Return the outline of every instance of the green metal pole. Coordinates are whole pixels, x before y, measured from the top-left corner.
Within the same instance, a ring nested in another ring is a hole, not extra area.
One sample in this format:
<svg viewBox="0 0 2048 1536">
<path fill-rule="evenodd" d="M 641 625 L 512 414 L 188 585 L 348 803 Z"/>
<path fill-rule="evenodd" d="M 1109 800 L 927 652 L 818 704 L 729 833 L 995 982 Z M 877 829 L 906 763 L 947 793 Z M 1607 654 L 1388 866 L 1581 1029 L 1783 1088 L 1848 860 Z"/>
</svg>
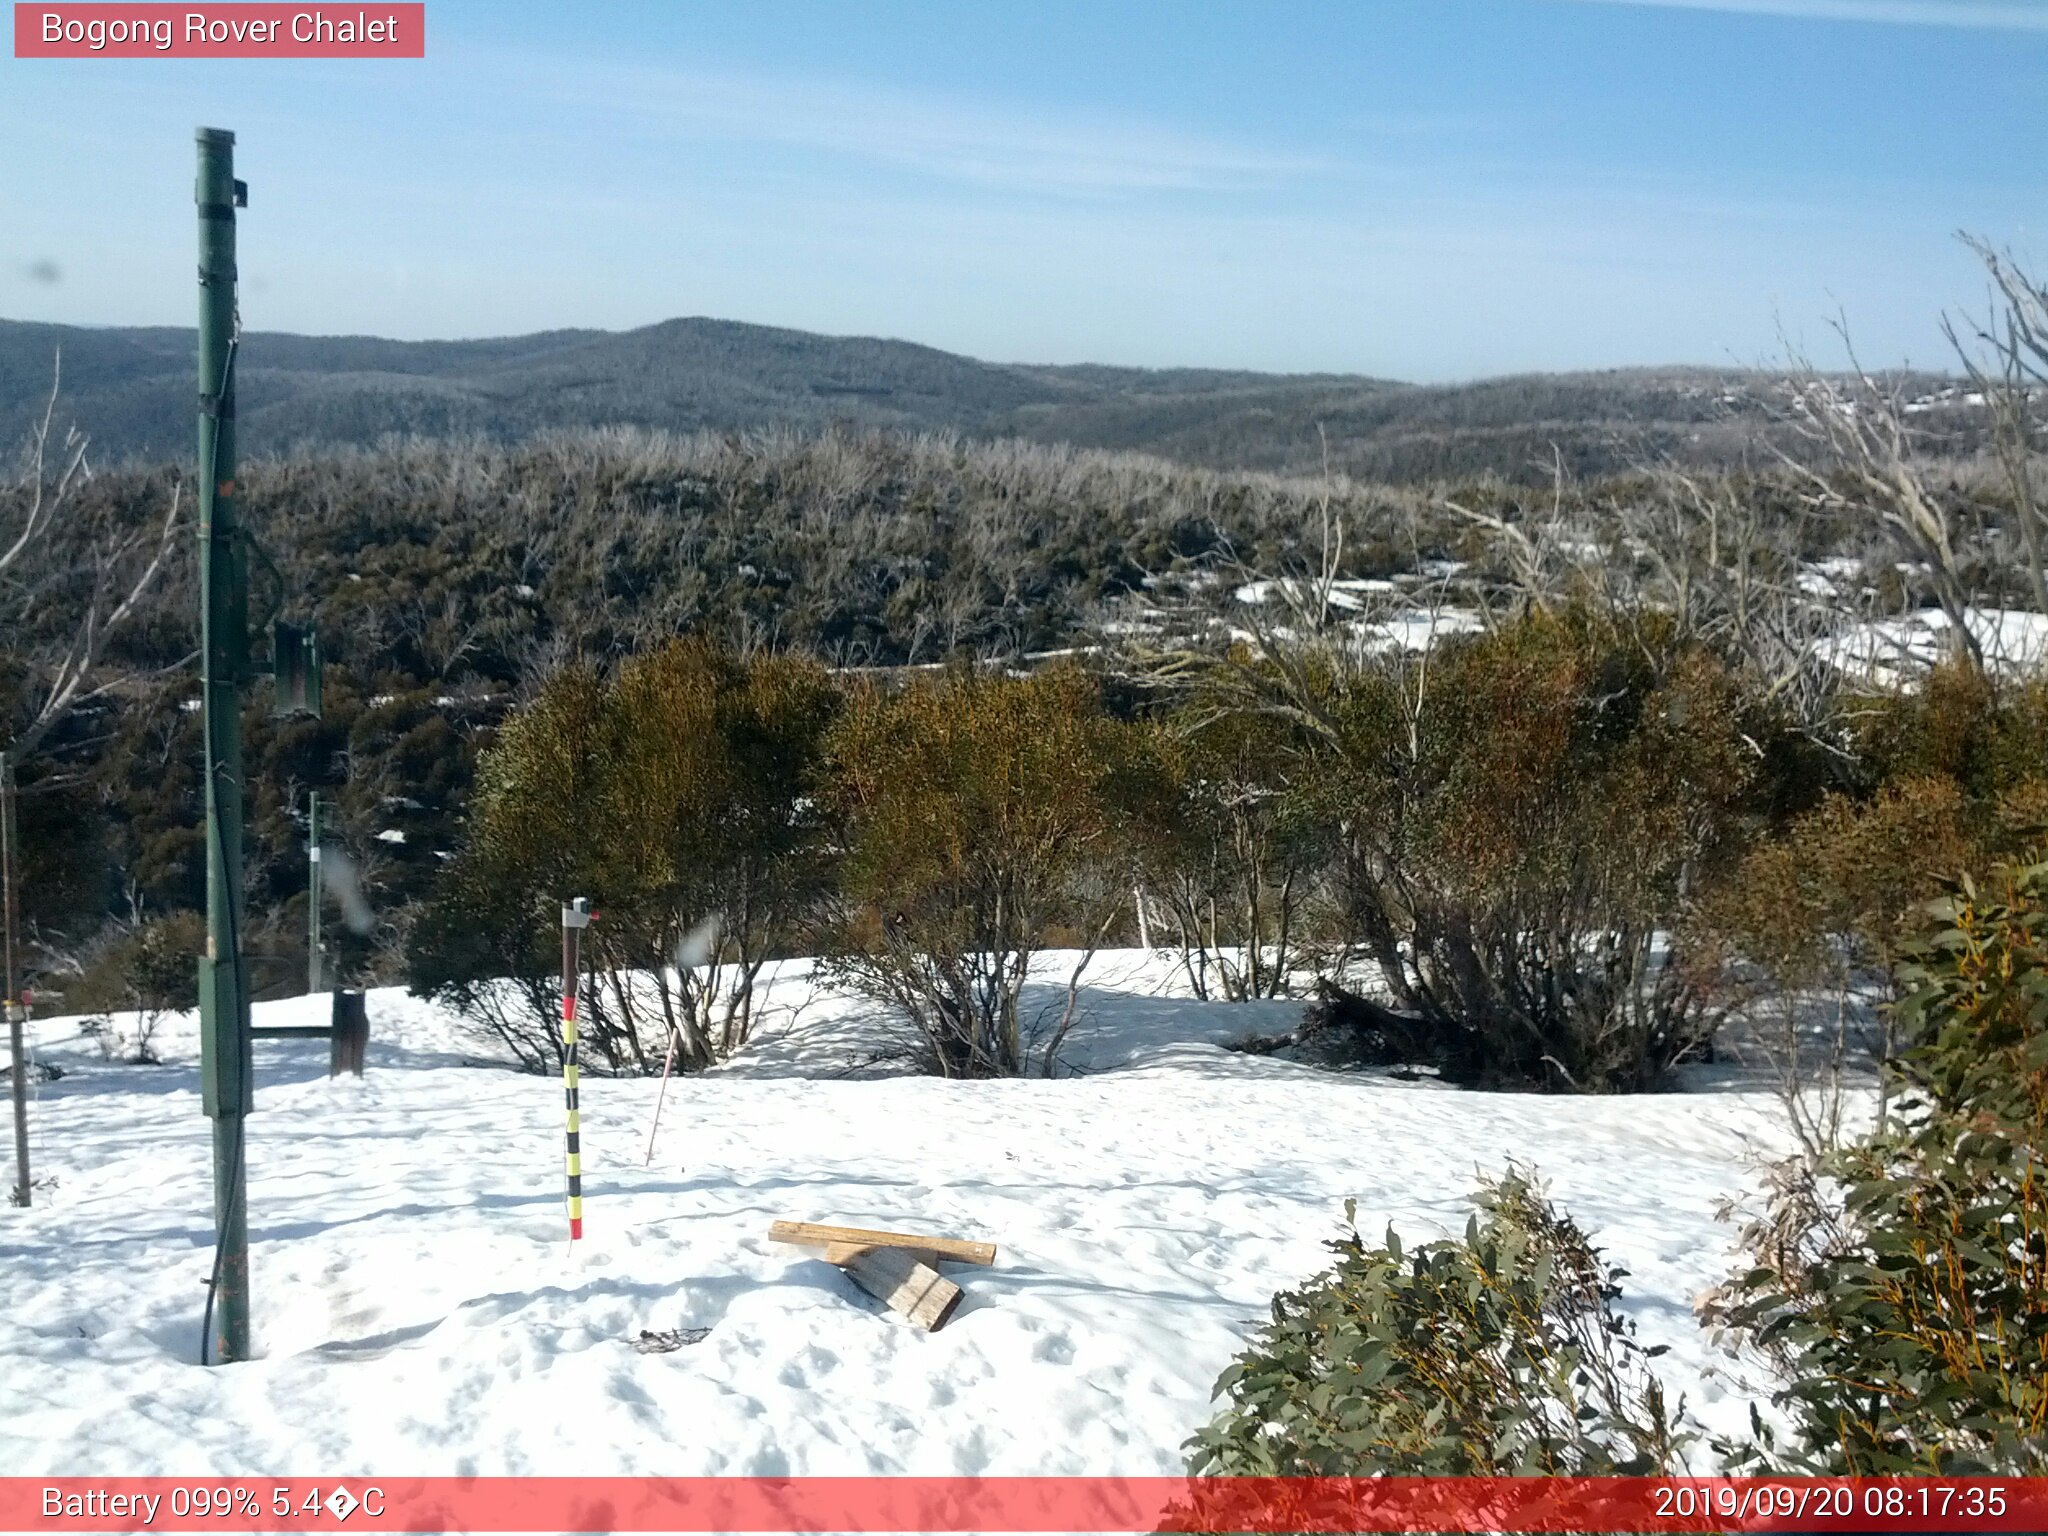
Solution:
<svg viewBox="0 0 2048 1536">
<path fill-rule="evenodd" d="M 308 847 L 309 869 L 308 904 L 308 995 L 318 995 L 323 989 L 322 916 L 321 797 L 315 789 L 308 794 Z"/>
<path fill-rule="evenodd" d="M 203 128 L 197 132 L 200 305 L 198 336 L 199 569 L 201 592 L 203 718 L 206 748 L 208 939 L 200 970 L 202 1102 L 213 1122 L 216 1250 L 209 1339 L 212 1358 L 220 1364 L 243 1360 L 250 1354 L 249 1269 L 246 1224 L 245 1119 L 252 1106 L 251 1039 L 245 964 L 241 949 L 243 806 L 240 689 L 249 676 L 247 569 L 235 506 L 234 353 L 237 343 L 235 209 L 243 194 L 233 175 L 233 133 Z"/>
</svg>

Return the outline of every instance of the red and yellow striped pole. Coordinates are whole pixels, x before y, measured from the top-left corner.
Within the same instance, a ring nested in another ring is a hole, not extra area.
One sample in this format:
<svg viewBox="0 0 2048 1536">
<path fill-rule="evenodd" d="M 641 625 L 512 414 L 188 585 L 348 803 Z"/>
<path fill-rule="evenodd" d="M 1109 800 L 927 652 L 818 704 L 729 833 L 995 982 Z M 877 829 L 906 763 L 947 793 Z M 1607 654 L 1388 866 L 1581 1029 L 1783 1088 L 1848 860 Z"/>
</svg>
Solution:
<svg viewBox="0 0 2048 1536">
<path fill-rule="evenodd" d="M 562 1010 L 562 1039 L 566 1118 L 567 1198 L 570 1240 L 574 1242 L 582 1237 L 582 1207 L 577 1000 L 580 974 L 579 944 L 581 931 L 593 920 L 588 899 L 578 898 L 562 906 L 563 954 Z"/>
</svg>

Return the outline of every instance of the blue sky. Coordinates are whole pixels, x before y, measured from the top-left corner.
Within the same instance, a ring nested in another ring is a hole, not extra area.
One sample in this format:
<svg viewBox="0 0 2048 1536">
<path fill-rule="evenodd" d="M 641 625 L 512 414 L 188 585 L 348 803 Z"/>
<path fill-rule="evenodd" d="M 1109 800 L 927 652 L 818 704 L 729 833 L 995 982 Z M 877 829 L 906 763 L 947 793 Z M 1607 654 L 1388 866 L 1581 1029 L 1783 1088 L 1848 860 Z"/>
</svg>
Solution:
<svg viewBox="0 0 2048 1536">
<path fill-rule="evenodd" d="M 2048 269 L 2048 0 L 1410 0 L 887 4 L 719 0 L 568 5 L 430 0 L 425 61 L 0 61 L 0 316 L 85 323 L 191 323 L 193 126 L 232 127 L 253 199 L 242 225 L 243 315 L 251 328 L 432 338 L 637 324 L 692 314 L 913 340 L 998 360 L 1353 371 L 1420 380 L 1649 362 L 1759 362 L 1789 337 L 1824 353 L 1839 309 L 1869 360 L 1943 365 L 1940 310 L 1982 301 L 1982 281 L 1954 232 L 1978 231 Z"/>
</svg>

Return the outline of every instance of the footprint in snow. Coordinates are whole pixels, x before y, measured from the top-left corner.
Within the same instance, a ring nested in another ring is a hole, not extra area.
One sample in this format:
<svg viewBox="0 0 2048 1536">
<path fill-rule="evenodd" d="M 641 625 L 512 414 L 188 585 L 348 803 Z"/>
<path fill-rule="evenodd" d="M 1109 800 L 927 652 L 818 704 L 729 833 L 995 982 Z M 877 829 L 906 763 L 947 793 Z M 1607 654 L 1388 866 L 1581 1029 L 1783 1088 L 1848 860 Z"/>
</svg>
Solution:
<svg viewBox="0 0 2048 1536">
<path fill-rule="evenodd" d="M 1047 1334 L 1032 1348 L 1032 1355 L 1034 1359 L 1060 1365 L 1070 1364 L 1074 1357 L 1074 1350 L 1068 1338 L 1061 1334 Z"/>
<path fill-rule="evenodd" d="M 785 1364 L 777 1379 L 785 1386 L 802 1387 L 808 1384 L 812 1376 L 826 1373 L 837 1367 L 839 1359 L 835 1353 L 815 1346 L 809 1346 L 802 1353 Z"/>
</svg>

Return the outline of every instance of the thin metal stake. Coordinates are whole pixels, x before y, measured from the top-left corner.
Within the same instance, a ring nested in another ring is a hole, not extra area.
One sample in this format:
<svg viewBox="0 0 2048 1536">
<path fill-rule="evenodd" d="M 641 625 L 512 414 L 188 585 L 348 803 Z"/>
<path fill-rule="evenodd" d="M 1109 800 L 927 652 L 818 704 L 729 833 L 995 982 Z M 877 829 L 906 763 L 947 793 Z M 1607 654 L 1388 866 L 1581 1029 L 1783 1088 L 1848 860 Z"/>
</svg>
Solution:
<svg viewBox="0 0 2048 1536">
<path fill-rule="evenodd" d="M 648 1144 L 643 1166 L 650 1165 L 665 1097 L 666 1084 L 671 1072 L 681 1031 L 672 1024 L 669 1035 L 668 1047 Z"/>
<path fill-rule="evenodd" d="M 308 793 L 308 994 L 317 996 L 323 989 L 322 921 L 321 797 L 316 789 Z"/>
<path fill-rule="evenodd" d="M 4 926 L 4 1005 L 12 1051 L 11 1090 L 17 1174 L 11 1202 L 24 1208 L 32 1202 L 27 1100 L 27 1049 L 25 1035 L 26 1008 L 20 995 L 17 950 L 18 900 L 16 886 L 16 789 L 13 759 L 9 754 L 0 753 L 0 926 Z"/>
</svg>

